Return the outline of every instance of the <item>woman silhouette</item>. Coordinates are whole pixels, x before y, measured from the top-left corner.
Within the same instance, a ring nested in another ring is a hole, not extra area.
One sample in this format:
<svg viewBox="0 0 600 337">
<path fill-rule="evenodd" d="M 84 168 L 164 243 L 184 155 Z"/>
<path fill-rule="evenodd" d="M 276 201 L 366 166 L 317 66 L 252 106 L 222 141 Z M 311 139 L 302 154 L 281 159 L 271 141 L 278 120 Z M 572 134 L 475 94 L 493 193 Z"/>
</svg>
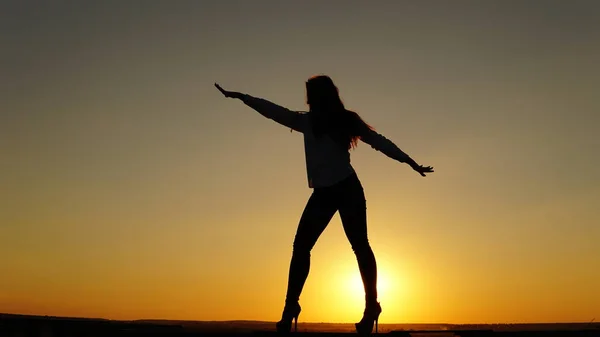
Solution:
<svg viewBox="0 0 600 337">
<path fill-rule="evenodd" d="M 305 113 L 292 111 L 263 99 L 237 92 L 226 91 L 217 84 L 215 85 L 225 97 L 238 99 L 264 116 L 292 129 L 303 133 L 308 184 L 313 191 L 300 218 L 293 245 L 285 304 L 281 320 L 276 324 L 277 332 L 290 332 L 292 320 L 294 320 L 294 330 L 297 331 L 297 320 L 301 310 L 299 303 L 299 298 L 309 273 L 310 263 L 310 252 L 321 234 L 329 223 L 336 211 L 339 211 L 345 233 L 356 256 L 365 291 L 365 309 L 361 321 L 355 324 L 356 331 L 361 334 L 371 334 L 374 322 L 376 330 L 379 316 L 382 311 L 380 304 L 377 300 L 377 269 L 375 257 L 368 241 L 367 230 L 366 202 L 362 186 L 350 162 L 349 150 L 355 147 L 359 139 L 368 144 L 375 149 L 402 163 L 406 163 L 423 176 L 433 171 L 432 167 L 425 167 L 418 164 L 389 140 L 375 131 L 356 113 L 345 108 L 339 96 L 338 90 L 330 77 L 321 75 L 310 78 L 306 83 L 306 95 L 309 111 Z"/>
</svg>

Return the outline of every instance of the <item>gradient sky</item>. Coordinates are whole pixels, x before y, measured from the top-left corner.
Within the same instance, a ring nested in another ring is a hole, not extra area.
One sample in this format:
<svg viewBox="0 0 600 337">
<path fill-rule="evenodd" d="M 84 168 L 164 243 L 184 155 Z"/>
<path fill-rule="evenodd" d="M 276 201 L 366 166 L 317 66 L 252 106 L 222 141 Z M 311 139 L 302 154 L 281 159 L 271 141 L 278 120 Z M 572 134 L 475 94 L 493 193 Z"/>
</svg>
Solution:
<svg viewBox="0 0 600 337">
<path fill-rule="evenodd" d="M 370 237 L 379 265 L 383 323 L 424 322 L 461 323 L 587 321 L 600 316 L 600 184 L 596 175 L 600 162 L 600 98 L 600 1 L 337 1 L 141 1 L 18 1 L 0 1 L 0 184 L 0 312 L 99 317 L 120 319 L 151 318 L 207 320 L 278 320 L 283 306 L 292 241 L 300 214 L 311 192 L 306 183 L 302 136 L 263 117 L 237 101 L 224 99 L 213 86 L 213 82 L 299 110 L 305 109 L 304 81 L 312 75 L 326 73 L 334 79 L 346 104 L 420 163 L 433 166 L 437 172 L 425 178 L 362 143 L 353 154 L 353 163 L 366 190 Z M 312 270 L 302 296 L 300 321 L 354 322 L 361 318 L 363 295 L 355 259 L 336 215 L 312 252 Z"/>
</svg>

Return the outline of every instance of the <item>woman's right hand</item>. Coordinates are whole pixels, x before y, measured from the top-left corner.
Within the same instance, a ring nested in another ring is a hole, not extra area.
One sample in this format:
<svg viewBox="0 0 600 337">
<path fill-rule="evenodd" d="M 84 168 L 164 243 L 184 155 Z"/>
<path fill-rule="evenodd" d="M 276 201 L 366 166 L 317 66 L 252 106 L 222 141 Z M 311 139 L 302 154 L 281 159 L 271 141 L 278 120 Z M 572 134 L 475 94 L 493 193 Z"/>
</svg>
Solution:
<svg viewBox="0 0 600 337">
<path fill-rule="evenodd" d="M 421 176 L 425 177 L 427 175 L 424 173 L 430 173 L 434 172 L 433 167 L 429 166 L 426 167 L 421 165 L 416 165 L 418 166 L 414 166 L 413 169 L 418 172 Z"/>
<path fill-rule="evenodd" d="M 238 92 L 235 92 L 224 90 L 219 84 L 215 83 L 215 86 L 225 97 L 230 98 L 241 98 L 242 96 L 242 94 Z"/>
</svg>

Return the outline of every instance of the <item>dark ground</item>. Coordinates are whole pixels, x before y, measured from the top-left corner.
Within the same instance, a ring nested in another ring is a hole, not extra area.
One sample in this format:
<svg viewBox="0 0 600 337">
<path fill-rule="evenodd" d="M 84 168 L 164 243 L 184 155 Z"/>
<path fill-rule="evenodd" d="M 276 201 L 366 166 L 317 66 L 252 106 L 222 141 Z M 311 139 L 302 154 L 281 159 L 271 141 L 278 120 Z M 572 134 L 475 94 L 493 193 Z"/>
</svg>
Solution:
<svg viewBox="0 0 600 337">
<path fill-rule="evenodd" d="M 0 314 L 0 337 L 88 337 L 121 336 L 151 336 L 155 337 L 172 336 L 201 336 L 217 334 L 223 336 L 274 336 L 274 322 L 243 321 L 211 322 L 154 320 L 124 321 L 97 319 Z M 389 337 L 418 336 L 444 337 L 449 336 L 560 336 L 568 337 L 589 336 L 600 336 L 600 323 L 557 323 L 555 324 L 517 324 L 483 325 L 421 324 L 380 324 L 379 329 L 380 334 L 389 334 Z M 353 324 L 307 323 L 298 323 L 298 334 L 310 337 L 343 335 L 354 334 Z"/>
</svg>

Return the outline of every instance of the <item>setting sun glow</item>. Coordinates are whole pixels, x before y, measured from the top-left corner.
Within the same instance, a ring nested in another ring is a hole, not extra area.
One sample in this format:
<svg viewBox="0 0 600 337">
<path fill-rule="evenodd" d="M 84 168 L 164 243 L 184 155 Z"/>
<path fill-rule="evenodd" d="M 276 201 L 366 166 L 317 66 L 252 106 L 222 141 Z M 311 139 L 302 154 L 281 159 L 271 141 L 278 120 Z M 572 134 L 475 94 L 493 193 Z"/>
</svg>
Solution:
<svg viewBox="0 0 600 337">
<path fill-rule="evenodd" d="M 358 309 L 364 309 L 364 289 L 361 277 L 358 272 L 353 272 L 348 278 L 347 286 L 346 290 L 351 294 L 349 300 L 354 304 L 358 305 Z M 384 301 L 387 299 L 391 299 L 391 294 L 389 293 L 390 287 L 390 283 L 396 281 L 390 279 L 389 275 L 383 270 L 378 270 L 378 295 L 379 299 Z M 397 288 L 401 286 L 400 284 L 396 283 L 393 286 Z"/>
<path fill-rule="evenodd" d="M 343 267 L 328 271 L 337 277 L 331 277 L 328 287 L 331 291 L 328 295 L 331 300 L 323 301 L 323 307 L 327 308 L 330 315 L 336 317 L 335 321 L 346 322 L 351 322 L 356 319 L 359 318 L 365 307 L 365 293 L 362 281 L 356 261 L 350 257 L 344 260 Z M 406 306 L 407 299 L 406 297 L 407 285 L 402 276 L 401 270 L 395 269 L 383 256 L 378 262 L 378 299 L 385 309 L 380 319 L 381 322 L 395 322 L 402 321 L 401 309 Z M 318 274 L 312 277 L 321 278 Z M 309 288 L 309 292 L 314 291 Z"/>
</svg>

